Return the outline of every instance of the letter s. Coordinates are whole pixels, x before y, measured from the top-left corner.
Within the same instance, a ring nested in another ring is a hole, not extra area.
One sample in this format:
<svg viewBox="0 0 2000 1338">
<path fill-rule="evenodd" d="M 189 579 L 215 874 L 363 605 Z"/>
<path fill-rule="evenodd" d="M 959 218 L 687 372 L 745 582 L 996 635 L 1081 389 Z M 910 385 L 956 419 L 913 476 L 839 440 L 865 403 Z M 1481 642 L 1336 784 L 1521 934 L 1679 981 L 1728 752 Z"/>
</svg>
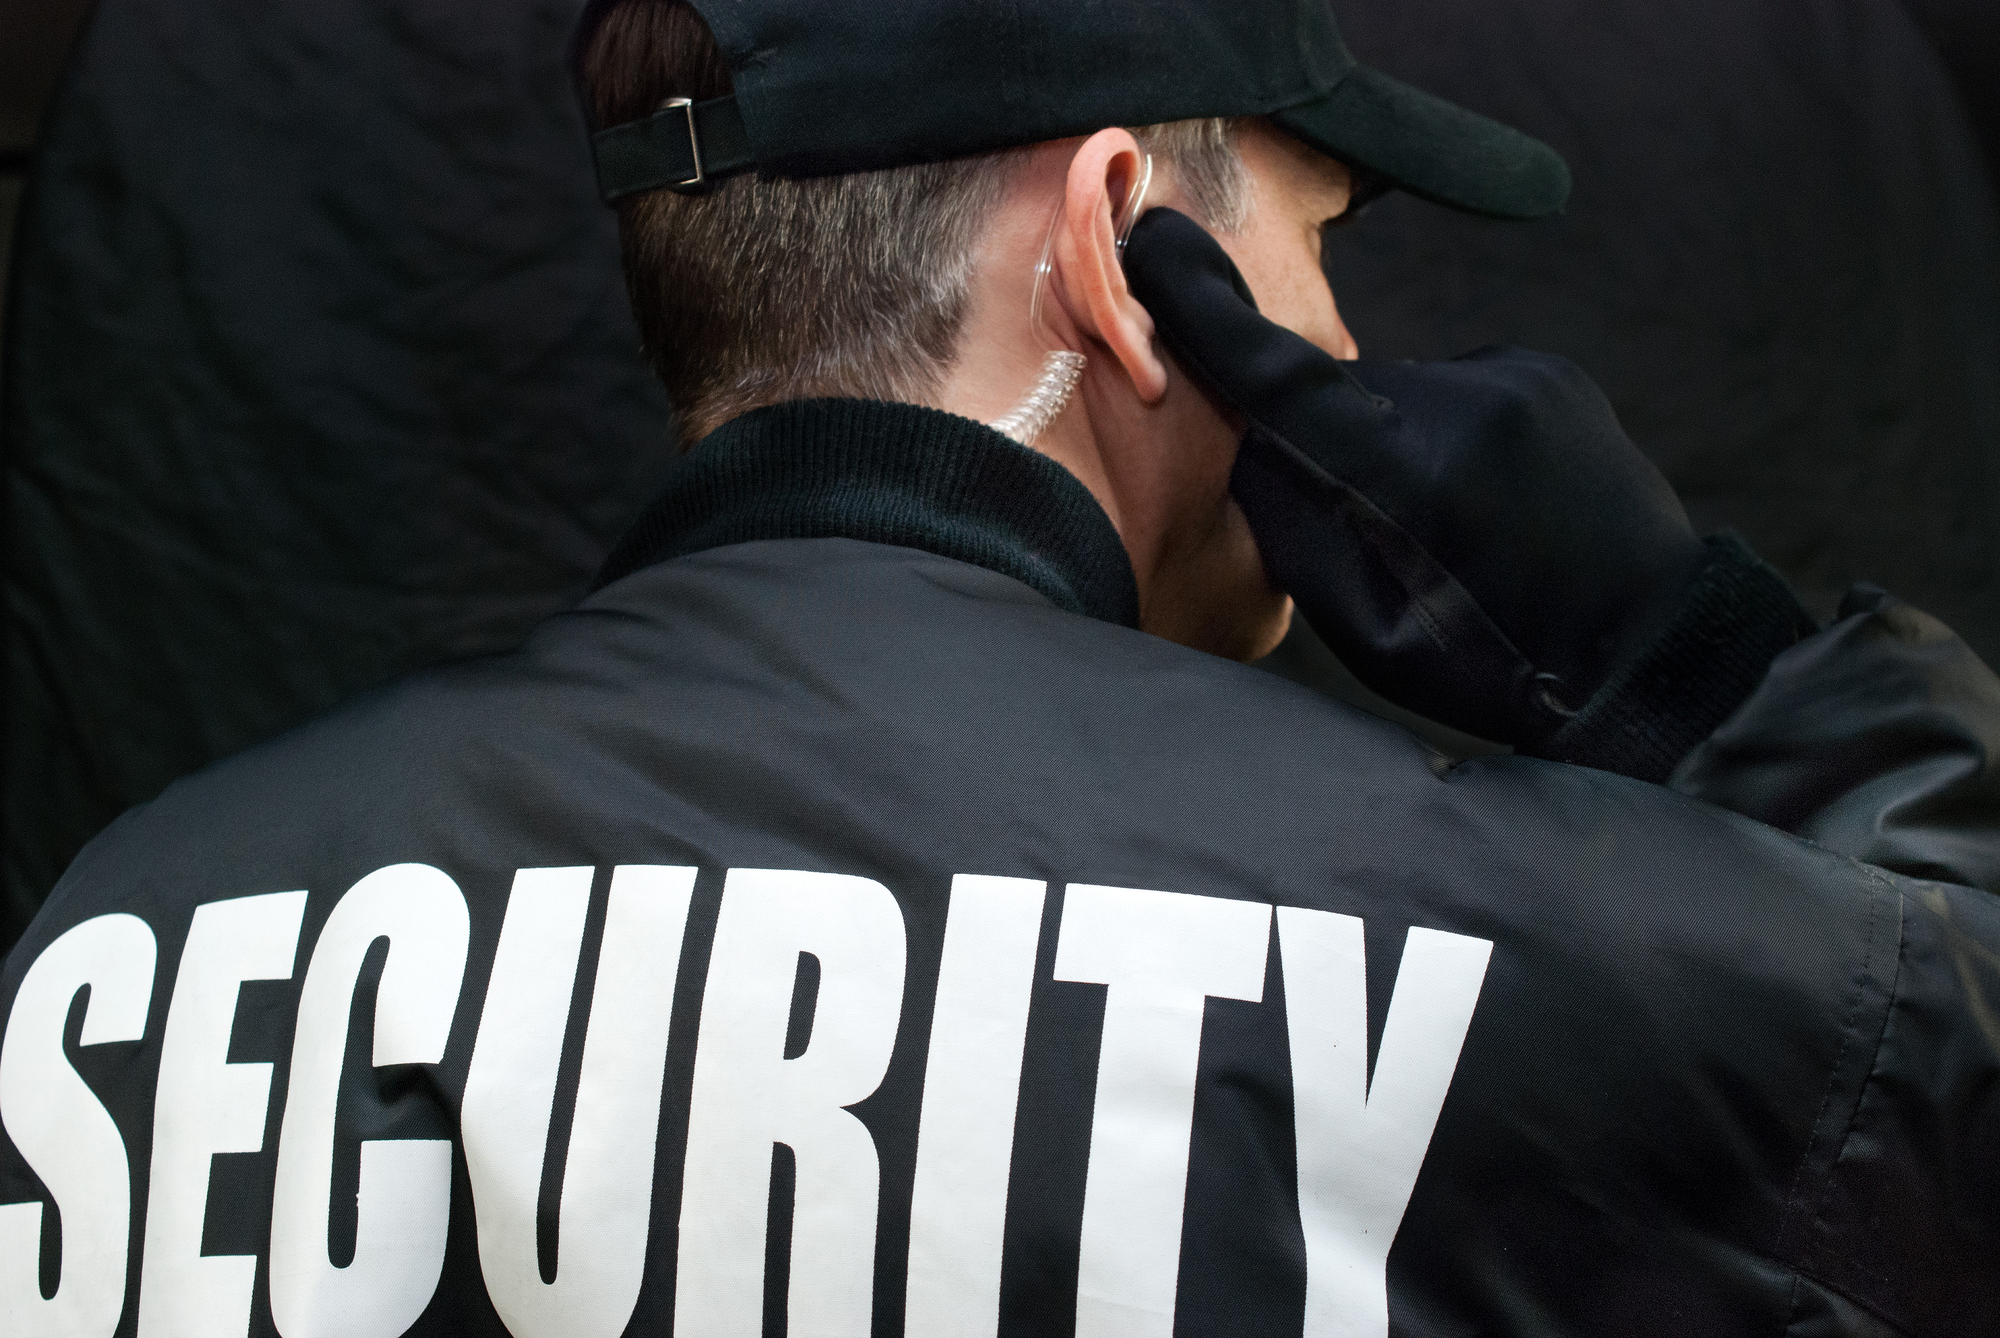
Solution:
<svg viewBox="0 0 2000 1338">
<path fill-rule="evenodd" d="M 0 1205 L 0 1329 L 13 1338 L 60 1334 L 73 1338 L 112 1334 L 122 1314 L 126 1290 L 131 1191 L 127 1151 L 117 1125 L 64 1056 L 63 1032 L 77 991 L 91 989 L 80 1040 L 82 1045 L 138 1041 L 144 1037 L 158 955 L 154 934 L 143 921 L 129 914 L 110 914 L 91 919 L 59 936 L 29 967 L 16 997 L 0 1052 L 0 1123 L 56 1203 L 61 1223 L 61 1276 L 54 1297 L 42 1298 L 39 1280 L 42 1204 Z"/>
</svg>

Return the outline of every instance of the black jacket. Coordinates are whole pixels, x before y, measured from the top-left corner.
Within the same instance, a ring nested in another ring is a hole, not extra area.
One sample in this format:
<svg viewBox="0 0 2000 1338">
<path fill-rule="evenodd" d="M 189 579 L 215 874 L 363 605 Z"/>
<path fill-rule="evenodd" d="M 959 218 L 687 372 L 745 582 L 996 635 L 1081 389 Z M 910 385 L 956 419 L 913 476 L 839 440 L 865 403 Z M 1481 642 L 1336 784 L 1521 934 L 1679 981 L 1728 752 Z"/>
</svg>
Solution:
<svg viewBox="0 0 2000 1338">
<path fill-rule="evenodd" d="M 0 1097 L 0 1310 L 6 1332 L 180 1333 L 617 1335 L 910 1334 L 1992 1334 L 2000 1313 L 2000 683 L 1942 627 L 1881 595 L 1858 594 L 1839 623 L 1781 656 L 1755 694 L 1663 786 L 1515 756 L 1451 764 L 1407 732 L 1269 675 L 1139 634 L 1132 574 L 1106 517 L 1070 475 L 969 422 L 907 407 L 827 402 L 753 413 L 699 447 L 587 599 L 512 654 L 418 675 L 169 789 L 86 849 L 5 965 Z"/>
</svg>

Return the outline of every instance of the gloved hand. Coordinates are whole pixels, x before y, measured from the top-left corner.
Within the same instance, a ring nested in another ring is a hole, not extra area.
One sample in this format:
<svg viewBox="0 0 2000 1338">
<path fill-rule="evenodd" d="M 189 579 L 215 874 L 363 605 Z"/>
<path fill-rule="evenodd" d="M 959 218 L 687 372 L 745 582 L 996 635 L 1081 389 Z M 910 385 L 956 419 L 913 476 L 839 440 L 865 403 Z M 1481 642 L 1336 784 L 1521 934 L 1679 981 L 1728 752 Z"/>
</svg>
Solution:
<svg viewBox="0 0 2000 1338">
<path fill-rule="evenodd" d="M 1734 664 L 1744 646 L 1721 647 L 1734 666 L 1728 702 L 1679 703 L 1705 718 L 1695 738 L 1665 744 L 1683 753 L 1747 695 L 1774 654 L 1814 628 L 1786 586 L 1736 541 L 1700 541 L 1669 484 L 1626 437 L 1602 393 L 1574 364 L 1553 355 L 1493 348 L 1448 363 L 1341 362 L 1261 316 L 1233 263 L 1204 229 L 1169 209 L 1143 217 L 1126 250 L 1126 275 L 1172 353 L 1248 422 L 1232 484 L 1270 574 L 1339 657 L 1375 692 L 1437 721 L 1527 751 L 1663 779 L 1664 755 L 1619 756 L 1632 727 L 1629 679 L 1694 604 L 1705 614 L 1668 672 L 1683 679 L 1724 636 L 1740 642 L 1749 616 L 1754 664 Z M 1609 696 L 1622 695 L 1609 754 L 1597 738 Z M 1671 709 L 1672 703 L 1646 700 L 1643 710 Z"/>
</svg>

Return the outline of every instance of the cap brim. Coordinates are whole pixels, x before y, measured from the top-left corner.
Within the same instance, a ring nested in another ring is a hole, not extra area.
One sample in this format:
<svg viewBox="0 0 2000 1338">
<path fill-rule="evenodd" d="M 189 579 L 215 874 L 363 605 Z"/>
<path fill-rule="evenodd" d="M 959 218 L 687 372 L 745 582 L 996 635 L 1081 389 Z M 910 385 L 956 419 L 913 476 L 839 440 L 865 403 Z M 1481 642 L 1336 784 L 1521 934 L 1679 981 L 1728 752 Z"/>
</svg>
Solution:
<svg viewBox="0 0 2000 1338">
<path fill-rule="evenodd" d="M 1562 208 L 1570 193 L 1571 177 L 1563 157 L 1538 140 L 1361 65 L 1352 70 L 1325 98 L 1272 113 L 1273 122 L 1324 152 L 1347 163 L 1372 169 L 1411 193 L 1455 209 L 1507 219 L 1537 219 Z"/>
</svg>

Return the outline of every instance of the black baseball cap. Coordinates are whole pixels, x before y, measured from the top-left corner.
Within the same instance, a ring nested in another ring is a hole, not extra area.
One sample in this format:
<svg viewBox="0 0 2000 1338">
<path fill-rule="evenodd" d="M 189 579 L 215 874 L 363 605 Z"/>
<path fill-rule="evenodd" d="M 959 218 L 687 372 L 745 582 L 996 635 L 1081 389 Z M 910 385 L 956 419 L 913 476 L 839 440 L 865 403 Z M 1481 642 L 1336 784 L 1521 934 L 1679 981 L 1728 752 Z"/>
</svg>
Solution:
<svg viewBox="0 0 2000 1338">
<path fill-rule="evenodd" d="M 708 181 L 752 170 L 773 177 L 813 177 L 944 160 L 1119 126 L 1259 114 L 1324 153 L 1434 202 L 1475 214 L 1522 219 L 1541 217 L 1563 206 L 1571 181 L 1563 158 L 1542 142 L 1359 64 L 1347 50 L 1326 0 L 690 0 L 717 40 L 732 72 L 733 95 L 696 104 L 672 104 L 639 121 L 600 129 L 592 136 L 601 192 L 608 202 L 648 189 L 701 189 Z M 571 50 L 580 55 L 611 0 L 594 0 L 585 10 Z"/>
</svg>

